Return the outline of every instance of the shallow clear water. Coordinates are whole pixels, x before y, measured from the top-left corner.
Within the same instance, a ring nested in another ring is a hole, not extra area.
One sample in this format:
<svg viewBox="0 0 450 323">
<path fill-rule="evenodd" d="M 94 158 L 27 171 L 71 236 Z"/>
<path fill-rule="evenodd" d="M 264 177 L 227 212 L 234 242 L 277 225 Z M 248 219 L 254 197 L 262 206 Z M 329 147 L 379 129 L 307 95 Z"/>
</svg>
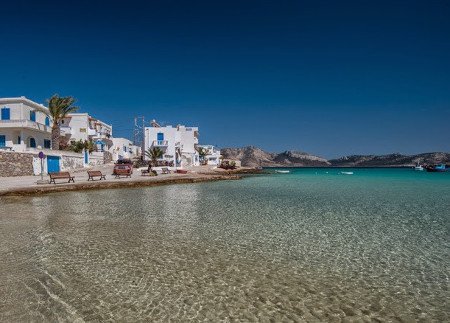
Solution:
<svg viewBox="0 0 450 323">
<path fill-rule="evenodd" d="M 249 321 L 271 319 L 275 321 L 406 321 L 449 321 L 450 207 L 450 174 L 419 173 L 408 169 L 354 169 L 354 175 L 342 175 L 338 169 L 295 169 L 289 174 L 254 176 L 244 180 L 147 188 L 60 193 L 34 197 L 0 199 L 0 321 L 53 321 L 57 320 L 116 321 L 160 320 Z"/>
</svg>

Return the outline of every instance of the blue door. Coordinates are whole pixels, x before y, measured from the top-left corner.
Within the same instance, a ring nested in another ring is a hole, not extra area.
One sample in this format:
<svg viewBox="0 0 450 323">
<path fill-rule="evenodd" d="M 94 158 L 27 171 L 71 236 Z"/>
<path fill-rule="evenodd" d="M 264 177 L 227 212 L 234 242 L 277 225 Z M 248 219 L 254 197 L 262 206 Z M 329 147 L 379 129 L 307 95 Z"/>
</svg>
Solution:
<svg viewBox="0 0 450 323">
<path fill-rule="evenodd" d="M 6 145 L 6 139 L 5 135 L 0 135 L 0 147 L 5 147 Z"/>
<path fill-rule="evenodd" d="M 58 156 L 47 156 L 47 163 L 48 173 L 57 172 L 61 171 L 60 170 L 60 165 L 59 160 L 60 162 L 60 157 Z"/>
<path fill-rule="evenodd" d="M 84 157 L 84 163 L 87 164 L 89 163 L 89 152 L 86 150 L 84 154 L 85 154 Z"/>
</svg>

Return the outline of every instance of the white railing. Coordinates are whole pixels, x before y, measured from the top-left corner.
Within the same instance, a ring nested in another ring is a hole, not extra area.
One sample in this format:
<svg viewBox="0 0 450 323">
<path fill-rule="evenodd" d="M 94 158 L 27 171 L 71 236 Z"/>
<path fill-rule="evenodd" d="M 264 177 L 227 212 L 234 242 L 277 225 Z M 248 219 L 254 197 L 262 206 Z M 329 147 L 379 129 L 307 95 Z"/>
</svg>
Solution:
<svg viewBox="0 0 450 323">
<path fill-rule="evenodd" d="M 23 119 L 21 120 L 0 120 L 0 128 L 26 128 L 47 132 L 51 132 L 51 127 L 34 121 Z"/>
<path fill-rule="evenodd" d="M 166 140 L 154 140 L 152 145 L 155 146 L 160 147 L 164 147 L 168 146 L 168 141 Z"/>
<path fill-rule="evenodd" d="M 71 127 L 67 126 L 60 126 L 60 134 L 63 135 L 71 135 L 72 131 Z"/>
</svg>

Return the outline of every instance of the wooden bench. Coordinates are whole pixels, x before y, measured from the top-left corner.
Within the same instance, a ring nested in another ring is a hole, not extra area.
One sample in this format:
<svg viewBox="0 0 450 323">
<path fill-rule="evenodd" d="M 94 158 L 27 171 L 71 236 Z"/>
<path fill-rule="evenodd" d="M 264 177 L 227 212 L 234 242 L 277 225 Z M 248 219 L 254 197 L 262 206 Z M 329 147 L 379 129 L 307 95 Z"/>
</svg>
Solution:
<svg viewBox="0 0 450 323">
<path fill-rule="evenodd" d="M 154 170 L 146 169 L 142 170 L 141 171 L 141 176 L 156 176 L 157 174 Z"/>
<path fill-rule="evenodd" d="M 102 179 L 106 180 L 106 178 L 104 174 L 103 175 L 101 171 L 97 171 L 91 170 L 92 171 L 87 171 L 89 178 L 88 176 L 88 181 L 90 180 L 94 181 L 95 176 L 96 177 L 99 177 L 99 180 L 103 180 Z"/>
<path fill-rule="evenodd" d="M 161 169 L 163 175 L 164 174 L 171 174 L 171 172 L 168 168 L 164 167 Z"/>
<path fill-rule="evenodd" d="M 113 175 L 115 175 L 115 178 L 120 178 L 120 176 L 124 176 L 132 178 L 131 177 L 131 169 L 115 169 Z"/>
<path fill-rule="evenodd" d="M 55 180 L 58 179 L 68 179 L 68 183 L 73 182 L 74 184 L 74 177 L 69 174 L 71 173 L 67 172 L 57 172 L 53 173 L 49 173 L 50 179 L 50 183 L 52 183 L 56 184 Z"/>
</svg>

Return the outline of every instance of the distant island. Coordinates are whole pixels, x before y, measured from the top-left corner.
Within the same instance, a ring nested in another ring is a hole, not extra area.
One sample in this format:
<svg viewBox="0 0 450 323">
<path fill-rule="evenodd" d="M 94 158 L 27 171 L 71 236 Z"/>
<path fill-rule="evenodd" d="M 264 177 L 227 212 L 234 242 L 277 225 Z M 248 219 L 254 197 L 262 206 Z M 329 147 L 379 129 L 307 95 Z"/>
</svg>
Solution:
<svg viewBox="0 0 450 323">
<path fill-rule="evenodd" d="M 227 148 L 221 149 L 222 156 L 226 159 L 241 161 L 242 166 L 249 167 L 344 167 L 406 167 L 413 166 L 417 164 L 450 164 L 450 153 L 440 152 L 435 152 L 412 155 L 404 155 L 396 153 L 385 155 L 359 155 L 345 156 L 340 158 L 327 160 L 327 159 L 304 152 L 294 151 L 286 151 L 279 153 L 271 153 L 254 146 L 248 146 L 241 148 Z"/>
</svg>

